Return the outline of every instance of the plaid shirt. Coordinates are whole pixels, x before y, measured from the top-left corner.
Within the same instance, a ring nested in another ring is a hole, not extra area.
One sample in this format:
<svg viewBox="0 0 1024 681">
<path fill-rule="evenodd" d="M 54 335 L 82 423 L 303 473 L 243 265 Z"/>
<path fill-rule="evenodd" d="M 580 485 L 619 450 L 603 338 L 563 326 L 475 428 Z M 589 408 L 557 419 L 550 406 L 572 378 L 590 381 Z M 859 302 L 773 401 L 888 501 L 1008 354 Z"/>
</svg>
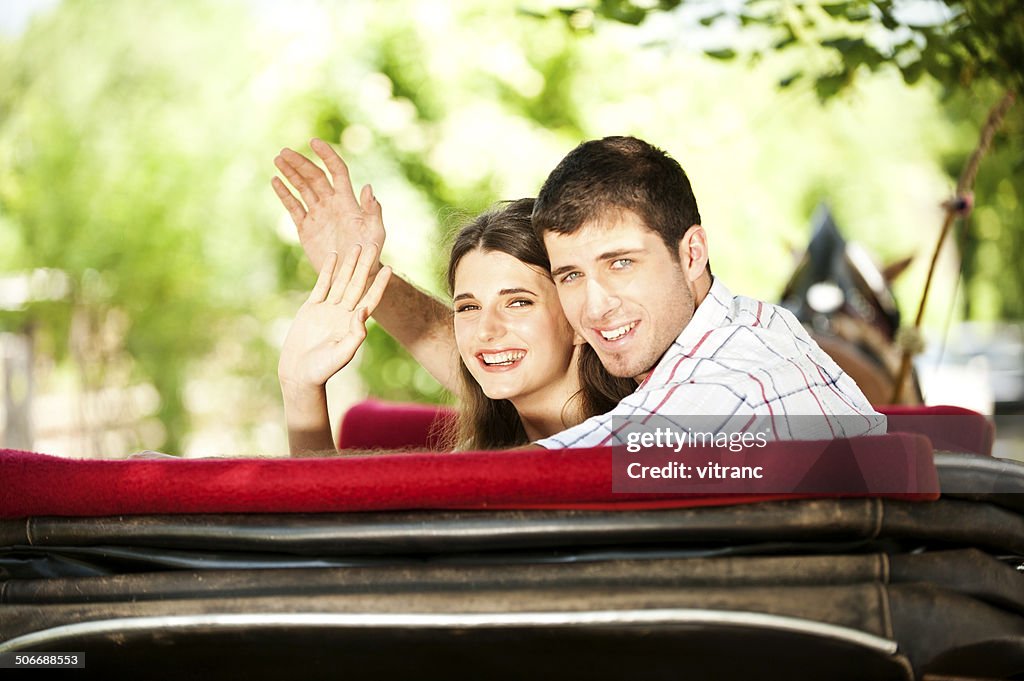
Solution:
<svg viewBox="0 0 1024 681">
<path fill-rule="evenodd" d="M 743 296 L 735 296 L 716 278 L 706 297 L 678 338 L 674 341 L 647 379 L 609 413 L 595 416 L 578 425 L 536 443 L 547 448 L 584 447 L 623 443 L 617 435 L 627 417 L 633 422 L 655 414 L 674 420 L 686 428 L 686 417 L 712 417 L 722 431 L 746 430 L 757 419 L 773 424 L 773 439 L 822 439 L 886 433 L 886 418 L 874 410 L 858 387 L 810 337 L 791 312 L 780 307 Z"/>
</svg>

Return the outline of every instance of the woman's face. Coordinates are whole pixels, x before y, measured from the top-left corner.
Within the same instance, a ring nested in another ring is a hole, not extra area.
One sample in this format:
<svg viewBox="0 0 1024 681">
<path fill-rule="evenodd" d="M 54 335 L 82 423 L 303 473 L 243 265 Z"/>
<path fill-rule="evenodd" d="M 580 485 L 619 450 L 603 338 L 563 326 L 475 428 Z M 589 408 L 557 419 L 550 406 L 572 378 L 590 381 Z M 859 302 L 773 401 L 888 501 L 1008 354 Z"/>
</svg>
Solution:
<svg viewBox="0 0 1024 681">
<path fill-rule="evenodd" d="M 508 399 L 520 406 L 523 399 L 560 396 L 563 401 L 574 389 L 576 377 L 572 362 L 574 334 L 562 311 L 554 285 L 547 274 L 503 252 L 476 249 L 466 254 L 458 264 L 455 274 L 453 299 L 455 337 L 463 361 L 488 398 Z"/>
</svg>

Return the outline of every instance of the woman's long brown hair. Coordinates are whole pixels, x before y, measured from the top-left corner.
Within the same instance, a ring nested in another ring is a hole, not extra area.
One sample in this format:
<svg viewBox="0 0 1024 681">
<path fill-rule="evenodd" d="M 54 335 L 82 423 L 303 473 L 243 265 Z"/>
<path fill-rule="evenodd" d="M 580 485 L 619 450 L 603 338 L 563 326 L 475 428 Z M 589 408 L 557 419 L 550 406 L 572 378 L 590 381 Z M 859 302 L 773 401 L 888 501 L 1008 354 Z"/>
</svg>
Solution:
<svg viewBox="0 0 1024 681">
<path fill-rule="evenodd" d="M 447 282 L 450 294 L 454 292 L 455 273 L 462 257 L 475 250 L 503 252 L 546 273 L 550 272 L 550 263 L 530 224 L 534 199 L 521 199 L 500 204 L 497 208 L 482 214 L 460 230 L 453 242 L 447 274 Z M 461 388 L 457 420 L 445 439 L 451 448 L 463 450 L 508 448 L 526 444 L 529 440 L 517 411 L 509 400 L 493 400 L 487 397 L 464 363 L 460 363 Z M 637 384 L 631 379 L 614 377 L 606 371 L 592 348 L 584 343 L 581 347 L 578 369 L 581 388 L 563 407 L 561 416 L 564 426 L 569 427 L 590 417 L 610 411 L 621 399 L 635 390 Z"/>
</svg>

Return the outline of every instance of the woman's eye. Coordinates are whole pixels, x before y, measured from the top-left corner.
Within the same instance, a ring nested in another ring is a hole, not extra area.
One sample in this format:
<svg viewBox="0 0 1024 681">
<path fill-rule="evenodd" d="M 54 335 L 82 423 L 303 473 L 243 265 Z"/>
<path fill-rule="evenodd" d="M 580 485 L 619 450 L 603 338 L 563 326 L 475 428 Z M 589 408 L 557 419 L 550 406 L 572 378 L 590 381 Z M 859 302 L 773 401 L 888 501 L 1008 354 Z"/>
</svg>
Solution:
<svg viewBox="0 0 1024 681">
<path fill-rule="evenodd" d="M 517 299 L 510 302 L 509 307 L 523 307 L 533 305 L 533 301 L 526 299 Z"/>
<path fill-rule="evenodd" d="M 480 306 L 473 304 L 463 304 L 456 307 L 455 312 L 460 313 L 468 311 L 478 310 Z"/>
</svg>

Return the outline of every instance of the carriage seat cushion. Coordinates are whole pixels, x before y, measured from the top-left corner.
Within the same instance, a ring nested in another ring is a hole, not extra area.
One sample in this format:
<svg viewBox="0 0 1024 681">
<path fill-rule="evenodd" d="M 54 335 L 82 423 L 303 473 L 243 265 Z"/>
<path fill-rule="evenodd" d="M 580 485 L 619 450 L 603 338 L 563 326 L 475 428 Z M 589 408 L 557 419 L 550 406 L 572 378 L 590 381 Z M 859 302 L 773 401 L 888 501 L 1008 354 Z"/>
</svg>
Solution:
<svg viewBox="0 0 1024 681">
<path fill-rule="evenodd" d="M 660 481 L 627 479 L 623 448 L 599 447 L 583 449 L 456 452 L 416 452 L 316 458 L 239 458 L 124 460 L 76 460 L 30 452 L 0 449 L 0 518 L 43 516 L 98 516 L 155 514 L 262 513 L 315 513 L 433 509 L 557 509 L 614 510 L 725 505 L 797 498 L 887 496 L 918 501 L 938 498 L 938 477 L 929 441 L 920 435 L 896 434 L 821 442 L 770 442 L 763 448 L 744 451 L 742 461 L 749 468 L 762 467 L 763 479 L 718 480 L 681 488 Z M 703 466 L 705 461 L 737 461 L 737 455 L 725 449 L 695 447 L 670 455 Z"/>
</svg>

